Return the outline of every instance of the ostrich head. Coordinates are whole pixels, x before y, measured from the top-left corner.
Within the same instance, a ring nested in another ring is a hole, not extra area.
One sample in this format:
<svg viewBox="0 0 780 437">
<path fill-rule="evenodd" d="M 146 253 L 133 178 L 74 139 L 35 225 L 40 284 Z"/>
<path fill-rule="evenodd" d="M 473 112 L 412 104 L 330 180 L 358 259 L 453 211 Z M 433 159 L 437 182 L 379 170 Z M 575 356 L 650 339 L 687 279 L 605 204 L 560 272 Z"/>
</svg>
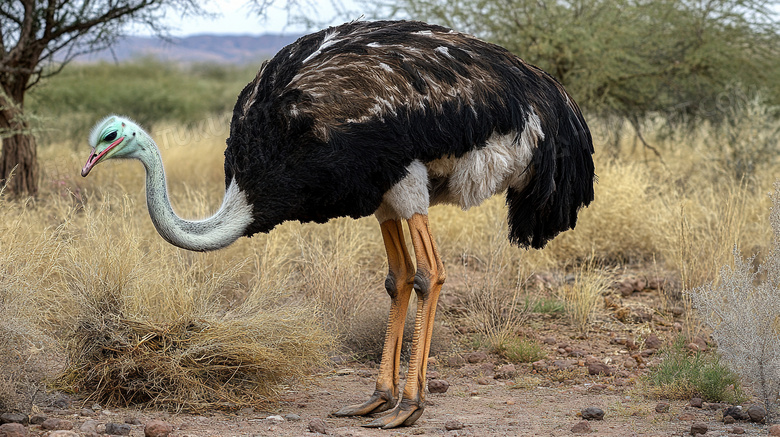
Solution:
<svg viewBox="0 0 780 437">
<path fill-rule="evenodd" d="M 92 149 L 88 159 L 81 172 L 82 176 L 86 177 L 94 166 L 103 161 L 114 158 L 132 158 L 139 159 L 141 151 L 146 150 L 139 140 L 142 136 L 146 136 L 141 128 L 126 117 L 112 115 L 105 118 L 95 125 L 90 134 L 89 143 Z"/>
</svg>

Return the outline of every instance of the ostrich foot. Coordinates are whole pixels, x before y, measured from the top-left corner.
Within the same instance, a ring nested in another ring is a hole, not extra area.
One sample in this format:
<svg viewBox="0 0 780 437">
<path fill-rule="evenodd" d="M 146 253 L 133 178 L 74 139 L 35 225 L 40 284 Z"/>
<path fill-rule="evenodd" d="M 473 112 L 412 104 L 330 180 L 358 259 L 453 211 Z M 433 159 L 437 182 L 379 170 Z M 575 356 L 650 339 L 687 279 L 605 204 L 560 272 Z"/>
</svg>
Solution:
<svg viewBox="0 0 780 437">
<path fill-rule="evenodd" d="M 403 426 L 410 426 L 422 415 L 424 408 L 422 403 L 406 399 L 402 399 L 396 408 L 388 415 L 378 418 L 367 424 L 363 425 L 364 427 L 388 429 Z"/>
<path fill-rule="evenodd" d="M 362 404 L 351 405 L 342 408 L 336 412 L 333 413 L 334 416 L 359 416 L 383 412 L 388 410 L 394 407 L 396 403 L 396 399 L 392 395 L 390 391 L 385 391 L 375 390 L 369 400 Z"/>
</svg>

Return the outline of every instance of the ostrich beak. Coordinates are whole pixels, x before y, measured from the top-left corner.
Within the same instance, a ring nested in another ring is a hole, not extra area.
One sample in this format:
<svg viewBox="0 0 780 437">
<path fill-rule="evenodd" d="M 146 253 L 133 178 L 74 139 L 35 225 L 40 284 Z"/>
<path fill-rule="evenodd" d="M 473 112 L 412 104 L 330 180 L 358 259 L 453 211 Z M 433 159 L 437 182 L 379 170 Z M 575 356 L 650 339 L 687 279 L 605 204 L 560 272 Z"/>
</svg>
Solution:
<svg viewBox="0 0 780 437">
<path fill-rule="evenodd" d="M 97 148 L 93 147 L 90 153 L 89 157 L 87 161 L 82 169 L 81 174 L 84 178 L 88 175 L 91 170 L 107 153 L 124 140 L 124 136 L 116 140 L 100 153 L 96 153 L 96 149 Z"/>
</svg>

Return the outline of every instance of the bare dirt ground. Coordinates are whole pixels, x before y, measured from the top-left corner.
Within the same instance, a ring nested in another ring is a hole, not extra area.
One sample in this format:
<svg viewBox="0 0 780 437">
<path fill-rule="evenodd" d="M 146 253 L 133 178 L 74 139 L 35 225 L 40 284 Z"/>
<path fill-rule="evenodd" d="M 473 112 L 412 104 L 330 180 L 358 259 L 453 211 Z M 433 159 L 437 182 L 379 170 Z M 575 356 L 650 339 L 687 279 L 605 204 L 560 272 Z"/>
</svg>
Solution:
<svg viewBox="0 0 780 437">
<path fill-rule="evenodd" d="M 630 391 L 630 387 L 616 388 L 603 378 L 549 387 L 515 388 L 503 381 L 481 386 L 473 377 L 450 377 L 451 387 L 445 394 L 429 394 L 425 413 L 413 426 L 389 430 L 362 428 L 371 418 L 335 418 L 328 415 L 343 405 L 364 401 L 373 389 L 373 370 L 344 368 L 339 371 L 319 378 L 312 384 L 287 394 L 279 405 L 269 411 L 243 411 L 236 414 L 217 412 L 202 415 L 174 414 L 162 412 L 105 409 L 93 417 L 81 417 L 76 410 L 61 410 L 52 415 L 73 422 L 75 431 L 87 420 L 122 423 L 130 417 L 144 423 L 153 420 L 162 420 L 176 426 L 171 436 L 180 437 L 233 436 L 275 436 L 284 437 L 318 435 L 308 430 L 312 419 L 323 419 L 327 435 L 349 437 L 379 437 L 423 435 L 462 436 L 554 436 L 577 435 L 570 429 L 583 419 L 578 415 L 583 408 L 594 406 L 606 411 L 603 421 L 589 421 L 590 431 L 583 435 L 616 436 L 688 436 L 693 422 L 705 422 L 709 428 L 708 436 L 729 436 L 735 425 L 745 429 L 745 435 L 767 435 L 766 426 L 744 422 L 726 426 L 720 421 L 721 411 L 701 409 L 687 406 L 687 402 L 672 401 L 668 413 L 655 413 L 656 402 Z M 143 425 L 134 425 L 130 436 L 144 436 Z M 446 424 L 452 421 L 461 422 L 463 429 L 447 430 Z M 268 417 L 275 415 L 291 417 L 281 422 Z M 37 426 L 30 426 L 31 434 L 35 434 Z"/>
</svg>

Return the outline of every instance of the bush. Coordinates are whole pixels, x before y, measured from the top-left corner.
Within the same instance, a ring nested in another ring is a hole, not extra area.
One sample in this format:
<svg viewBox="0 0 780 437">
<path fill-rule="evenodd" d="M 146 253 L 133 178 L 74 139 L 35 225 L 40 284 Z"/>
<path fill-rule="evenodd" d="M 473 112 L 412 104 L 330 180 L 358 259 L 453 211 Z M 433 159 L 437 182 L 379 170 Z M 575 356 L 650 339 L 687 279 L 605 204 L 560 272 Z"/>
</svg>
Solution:
<svg viewBox="0 0 780 437">
<path fill-rule="evenodd" d="M 663 355 L 663 360 L 661 364 L 652 370 L 646 378 L 645 383 L 649 388 L 645 391 L 656 398 L 686 400 L 697 396 L 709 402 L 719 402 L 738 403 L 746 399 L 741 389 L 738 376 L 722 363 L 717 355 L 698 352 L 691 354 L 686 350 L 684 337 L 679 337 L 671 347 Z"/>
<path fill-rule="evenodd" d="M 780 181 L 777 181 L 772 199 L 773 205 L 769 218 L 774 232 L 774 244 L 757 270 L 753 268 L 755 258 L 743 259 L 736 247 L 734 251 L 734 267 L 722 267 L 719 283 L 714 282 L 691 291 L 691 299 L 703 322 L 711 328 L 720 353 L 731 368 L 753 383 L 767 410 L 771 414 L 776 410 L 778 392 L 780 388 L 780 313 Z"/>
</svg>

